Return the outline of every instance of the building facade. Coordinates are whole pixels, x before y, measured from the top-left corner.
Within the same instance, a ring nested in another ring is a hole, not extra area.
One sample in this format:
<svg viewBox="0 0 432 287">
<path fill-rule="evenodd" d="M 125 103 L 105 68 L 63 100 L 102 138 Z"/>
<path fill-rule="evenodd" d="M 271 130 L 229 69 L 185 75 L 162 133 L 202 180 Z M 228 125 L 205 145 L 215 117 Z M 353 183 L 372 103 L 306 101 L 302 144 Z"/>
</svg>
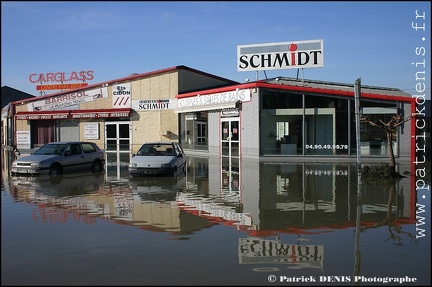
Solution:
<svg viewBox="0 0 432 287">
<path fill-rule="evenodd" d="M 297 160 L 297 158 L 328 161 L 355 160 L 357 155 L 354 84 L 347 84 L 279 77 L 244 84 L 178 95 L 178 104 L 177 113 L 181 113 L 180 122 L 180 141 L 185 148 L 196 151 L 202 150 L 222 157 L 222 165 L 237 166 L 240 159 L 272 159 Z M 416 102 L 409 94 L 397 89 L 380 87 L 361 86 L 360 114 L 374 121 L 387 123 L 395 114 L 406 117 L 415 112 Z M 371 159 L 386 159 L 389 155 L 387 136 L 384 130 L 360 124 L 360 150 L 362 158 Z M 396 157 L 403 160 L 412 160 L 415 153 L 415 119 L 402 124 L 392 136 L 392 147 Z"/>
<path fill-rule="evenodd" d="M 354 91 L 354 84 L 348 84 L 287 78 L 281 77 L 245 83 L 240 83 L 183 66 L 136 75 L 92 85 L 84 88 L 12 102 L 10 112 L 1 117 L 4 125 L 12 124 L 11 132 L 4 137 L 3 145 L 13 142 L 20 150 L 33 150 L 50 141 L 83 140 L 94 141 L 106 151 L 107 169 L 115 169 L 118 174 L 127 173 L 127 164 L 132 156 L 145 141 L 178 141 L 187 152 L 220 157 L 223 165 L 237 169 L 242 159 L 317 158 L 329 160 L 355 159 L 357 155 Z M 416 102 L 409 94 L 393 88 L 361 86 L 361 115 L 376 121 L 386 122 L 394 115 L 408 116 L 415 112 Z M 387 138 L 385 131 L 361 124 L 361 155 L 365 158 L 388 158 Z M 415 121 L 408 121 L 399 127 L 393 137 L 393 151 L 399 159 L 411 159 L 415 150 Z"/>
</svg>

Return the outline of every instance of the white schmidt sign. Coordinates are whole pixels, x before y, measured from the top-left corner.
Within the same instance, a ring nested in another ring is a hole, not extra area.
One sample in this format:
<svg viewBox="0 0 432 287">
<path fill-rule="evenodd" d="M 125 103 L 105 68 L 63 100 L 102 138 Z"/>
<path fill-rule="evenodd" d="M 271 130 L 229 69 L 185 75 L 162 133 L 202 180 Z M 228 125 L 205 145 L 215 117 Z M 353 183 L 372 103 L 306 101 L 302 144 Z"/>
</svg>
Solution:
<svg viewBox="0 0 432 287">
<path fill-rule="evenodd" d="M 279 43 L 272 43 L 249 45 L 243 45 L 237 46 L 237 71 L 243 71 L 271 70 L 278 69 L 288 69 L 311 68 L 324 67 L 323 46 L 323 40 L 310 40 L 308 41 L 285 42 Z"/>
<path fill-rule="evenodd" d="M 176 99 L 148 99 L 146 100 L 136 100 L 132 101 L 132 108 L 138 111 L 162 110 L 176 109 Z"/>
</svg>

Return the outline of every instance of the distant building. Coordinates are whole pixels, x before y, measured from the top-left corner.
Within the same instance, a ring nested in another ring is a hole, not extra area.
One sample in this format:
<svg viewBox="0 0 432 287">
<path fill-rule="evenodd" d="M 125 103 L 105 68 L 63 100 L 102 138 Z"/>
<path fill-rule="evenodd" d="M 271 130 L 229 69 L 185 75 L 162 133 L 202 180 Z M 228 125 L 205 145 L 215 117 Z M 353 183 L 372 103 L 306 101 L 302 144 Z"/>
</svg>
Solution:
<svg viewBox="0 0 432 287">
<path fill-rule="evenodd" d="M 2 109 L 7 106 L 10 102 L 12 102 L 24 99 L 28 99 L 34 97 L 33 95 L 17 90 L 8 86 L 2 86 L 1 89 L 1 107 Z"/>
<path fill-rule="evenodd" d="M 1 89 L 1 124 L 2 122 L 1 131 L 1 142 L 2 146 L 6 146 L 12 149 L 14 142 L 12 137 L 8 137 L 5 135 L 11 135 L 13 131 L 13 113 L 14 113 L 9 104 L 16 101 L 29 99 L 35 97 L 32 95 L 7 86 L 3 86 Z"/>
</svg>

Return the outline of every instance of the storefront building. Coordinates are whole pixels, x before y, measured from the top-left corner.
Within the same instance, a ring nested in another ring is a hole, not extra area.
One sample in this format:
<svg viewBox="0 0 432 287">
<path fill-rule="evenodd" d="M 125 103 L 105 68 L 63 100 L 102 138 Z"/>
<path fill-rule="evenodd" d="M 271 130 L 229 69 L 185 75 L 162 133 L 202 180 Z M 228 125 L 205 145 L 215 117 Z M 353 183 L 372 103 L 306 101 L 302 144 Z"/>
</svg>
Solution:
<svg viewBox="0 0 432 287">
<path fill-rule="evenodd" d="M 145 141 L 177 141 L 179 137 L 179 115 L 174 112 L 177 104 L 176 96 L 181 93 L 236 84 L 236 82 L 183 66 L 177 66 L 170 68 L 131 76 L 88 86 L 83 88 L 17 101 L 10 103 L 9 112 L 2 116 L 2 122 L 6 125 L 12 125 L 9 132 L 5 137 L 3 145 L 7 145 L 9 137 L 12 145 L 20 150 L 22 154 L 26 154 L 48 142 L 78 140 L 95 142 L 106 151 L 107 170 L 116 169 L 118 174 L 123 174 L 127 172 L 127 164 L 132 156 Z"/>
<path fill-rule="evenodd" d="M 229 87 L 178 95 L 178 107 L 175 112 L 181 113 L 180 124 L 180 141 L 185 148 L 196 150 L 204 150 L 210 153 L 230 157 L 252 158 L 309 157 L 317 158 L 321 157 L 337 159 L 350 158 L 355 159 L 357 153 L 356 138 L 354 84 L 347 84 L 278 77 Z M 410 95 L 398 89 L 366 86 L 361 86 L 360 112 L 362 116 L 369 118 L 376 122 L 382 121 L 386 123 L 395 115 L 410 116 L 415 110 L 415 102 Z M 360 128 L 361 155 L 366 158 L 381 157 L 388 157 L 387 137 L 384 130 L 362 124 Z M 393 135 L 393 149 L 396 156 L 403 159 L 410 159 L 414 144 L 412 136 L 415 132 L 415 120 L 404 123 Z"/>
<path fill-rule="evenodd" d="M 10 115 L 13 119 L 13 134 L 8 135 L 20 150 L 35 149 L 50 141 L 85 140 L 93 141 L 106 151 L 107 168 L 117 169 L 120 174 L 127 171 L 127 164 L 132 156 L 145 141 L 178 141 L 188 153 L 221 157 L 223 165 L 238 166 L 240 159 L 258 159 L 321 158 L 338 161 L 342 159 L 355 160 L 357 151 L 354 100 L 354 84 L 347 84 L 279 77 L 242 84 L 183 66 L 179 66 L 92 85 L 84 88 L 13 102 Z M 394 115 L 408 116 L 415 112 L 415 100 L 408 94 L 392 88 L 361 86 L 361 115 L 376 121 L 386 122 Z M 384 131 L 361 124 L 361 155 L 365 158 L 388 158 L 387 136 Z M 393 149 L 397 158 L 410 160 L 415 152 L 415 121 L 408 121 L 399 127 L 393 137 Z M 3 123 L 7 123 L 7 117 L 2 118 Z"/>
</svg>

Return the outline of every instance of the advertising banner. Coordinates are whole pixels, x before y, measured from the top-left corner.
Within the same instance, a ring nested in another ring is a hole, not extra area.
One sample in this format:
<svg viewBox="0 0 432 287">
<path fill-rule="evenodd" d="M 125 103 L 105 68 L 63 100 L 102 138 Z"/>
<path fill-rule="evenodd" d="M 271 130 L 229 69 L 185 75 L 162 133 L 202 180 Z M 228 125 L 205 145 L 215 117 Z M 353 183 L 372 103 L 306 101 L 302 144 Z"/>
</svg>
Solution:
<svg viewBox="0 0 432 287">
<path fill-rule="evenodd" d="M 310 40 L 308 41 L 302 41 L 275 43 L 258 44 L 250 45 L 243 45 L 237 46 L 237 71 L 253 71 L 264 70 L 287 69 L 312 68 L 324 67 L 323 40 Z"/>
</svg>

